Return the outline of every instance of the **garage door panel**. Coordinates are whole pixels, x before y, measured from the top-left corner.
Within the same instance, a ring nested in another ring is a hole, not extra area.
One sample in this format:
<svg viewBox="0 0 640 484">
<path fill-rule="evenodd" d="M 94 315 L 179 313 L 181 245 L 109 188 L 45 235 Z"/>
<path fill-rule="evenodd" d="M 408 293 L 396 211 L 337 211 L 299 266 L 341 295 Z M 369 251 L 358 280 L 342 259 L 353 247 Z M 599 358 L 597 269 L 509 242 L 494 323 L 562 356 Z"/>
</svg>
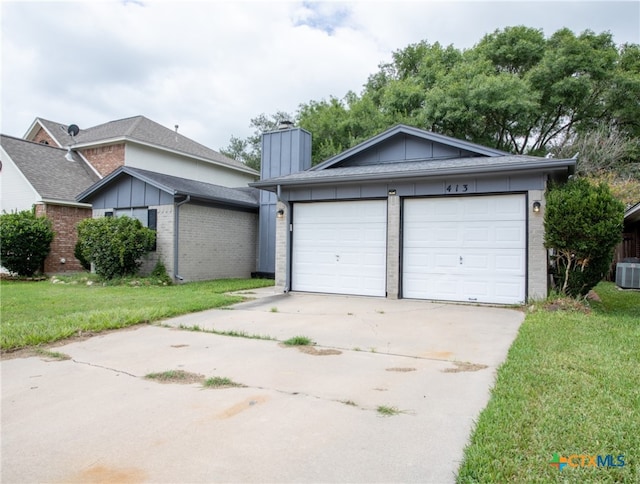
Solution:
<svg viewBox="0 0 640 484">
<path fill-rule="evenodd" d="M 402 291 L 404 297 L 458 301 L 473 301 L 510 304 L 524 302 L 526 271 L 526 198 L 522 195 L 506 195 L 424 199 L 405 199 L 403 209 L 403 247 L 402 266 L 403 274 Z"/>
<path fill-rule="evenodd" d="M 386 292 L 386 201 L 368 201 L 302 203 L 294 205 L 294 221 L 292 259 L 292 290 L 346 294 L 384 296 Z"/>
</svg>

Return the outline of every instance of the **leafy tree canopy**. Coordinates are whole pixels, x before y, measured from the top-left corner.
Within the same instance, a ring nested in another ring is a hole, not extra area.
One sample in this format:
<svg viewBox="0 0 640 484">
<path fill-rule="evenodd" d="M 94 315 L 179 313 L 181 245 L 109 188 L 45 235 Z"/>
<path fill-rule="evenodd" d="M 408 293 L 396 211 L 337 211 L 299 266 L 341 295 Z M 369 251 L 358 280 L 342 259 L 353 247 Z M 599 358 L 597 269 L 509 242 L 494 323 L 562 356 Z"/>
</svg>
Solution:
<svg viewBox="0 0 640 484">
<path fill-rule="evenodd" d="M 609 133 L 630 144 L 615 165 L 624 164 L 626 173 L 635 173 L 640 159 L 640 46 L 634 44 L 616 45 L 610 33 L 595 33 L 589 30 L 576 34 L 568 29 L 561 29 L 546 38 L 542 30 L 516 25 L 486 35 L 473 47 L 466 50 L 423 41 L 393 52 L 391 61 L 379 65 L 378 71 L 370 75 L 360 94 L 349 92 L 342 98 L 332 97 L 328 100 L 313 100 L 302 104 L 292 121 L 311 132 L 314 138 L 312 161 L 316 164 L 396 124 L 401 123 L 519 154 L 545 155 L 552 150 L 572 150 L 575 143 L 582 143 L 589 134 L 606 126 Z M 256 134 L 244 141 L 233 138 L 227 154 L 239 153 L 238 157 L 259 164 L 260 135 L 264 126 L 276 121 L 282 112 L 270 117 L 263 115 L 251 121 Z"/>
</svg>

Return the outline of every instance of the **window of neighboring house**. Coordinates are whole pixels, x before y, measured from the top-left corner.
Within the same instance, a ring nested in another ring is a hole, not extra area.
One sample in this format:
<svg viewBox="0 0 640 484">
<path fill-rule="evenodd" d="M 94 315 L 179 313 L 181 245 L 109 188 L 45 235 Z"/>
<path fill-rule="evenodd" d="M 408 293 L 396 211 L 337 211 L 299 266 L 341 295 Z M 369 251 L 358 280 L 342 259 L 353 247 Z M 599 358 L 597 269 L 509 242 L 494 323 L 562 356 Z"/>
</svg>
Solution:
<svg viewBox="0 0 640 484">
<path fill-rule="evenodd" d="M 124 209 L 114 209 L 113 212 L 105 212 L 105 216 L 127 216 L 138 219 L 144 227 L 148 227 L 157 233 L 157 209 L 139 208 L 128 208 Z M 156 251 L 156 244 L 155 240 L 151 251 Z"/>
</svg>

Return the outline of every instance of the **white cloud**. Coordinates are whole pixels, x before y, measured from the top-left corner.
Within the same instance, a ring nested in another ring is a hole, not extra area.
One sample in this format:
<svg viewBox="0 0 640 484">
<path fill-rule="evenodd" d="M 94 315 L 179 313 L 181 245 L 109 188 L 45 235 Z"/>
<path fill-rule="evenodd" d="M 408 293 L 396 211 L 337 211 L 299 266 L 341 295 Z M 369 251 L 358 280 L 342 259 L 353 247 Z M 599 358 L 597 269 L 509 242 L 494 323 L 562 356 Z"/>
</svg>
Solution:
<svg viewBox="0 0 640 484">
<path fill-rule="evenodd" d="M 182 133 L 215 149 L 226 146 L 231 136 L 247 137 L 250 133 L 249 120 L 261 113 L 294 112 L 301 103 L 345 95 L 348 90 L 360 92 L 369 75 L 375 72 L 379 63 L 390 59 L 391 52 L 423 39 L 464 48 L 472 47 L 485 34 L 512 24 L 543 28 L 547 35 L 564 26 L 578 32 L 588 28 L 598 32 L 610 30 L 617 42 L 640 42 L 640 5 L 636 2 L 428 2 L 364 1 L 348 2 L 252 1 L 130 2 L 2 2 L 2 133 L 22 136 L 36 116 L 86 126 L 140 114 L 171 128 L 178 123 Z"/>
</svg>

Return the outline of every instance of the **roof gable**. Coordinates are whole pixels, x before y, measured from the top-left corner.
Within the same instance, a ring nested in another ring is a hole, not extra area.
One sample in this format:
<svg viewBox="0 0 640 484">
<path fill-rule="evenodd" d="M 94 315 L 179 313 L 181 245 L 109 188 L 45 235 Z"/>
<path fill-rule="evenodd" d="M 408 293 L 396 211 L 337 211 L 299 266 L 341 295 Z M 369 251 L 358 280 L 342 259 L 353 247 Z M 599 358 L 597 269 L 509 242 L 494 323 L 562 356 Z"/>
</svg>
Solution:
<svg viewBox="0 0 640 484">
<path fill-rule="evenodd" d="M 152 187 L 156 190 L 170 196 L 171 203 L 176 196 L 181 197 L 188 196 L 203 201 L 238 207 L 251 208 L 258 208 L 258 190 L 248 188 L 230 188 L 189 179 L 172 176 L 141 169 L 123 166 L 118 169 L 86 190 L 77 197 L 79 202 L 90 203 L 115 187 L 124 179 L 133 179 Z M 157 199 L 163 203 L 156 202 L 153 204 L 162 204 L 168 201 L 167 197 L 159 195 Z M 139 205 L 149 205 L 149 203 L 143 203 Z M 123 206 L 127 206 L 127 201 Z"/>
<path fill-rule="evenodd" d="M 1 134 L 2 147 L 25 177 L 43 199 L 76 202 L 76 195 L 96 182 L 99 178 L 77 154 L 64 149 L 25 140 Z"/>
<path fill-rule="evenodd" d="M 74 138 L 67 133 L 68 126 L 63 124 L 39 118 L 38 117 L 27 133 L 26 138 L 34 136 L 37 131 L 36 127 L 41 126 L 49 133 L 60 146 L 71 146 L 75 149 L 80 148 L 125 141 L 138 143 L 194 157 L 248 173 L 258 175 L 258 172 L 252 169 L 243 163 L 225 156 L 218 152 L 192 140 L 143 116 L 135 116 L 128 118 L 112 121 L 92 127 L 82 129 Z"/>
<path fill-rule="evenodd" d="M 311 170 L 318 171 L 333 168 L 339 168 L 359 166 L 369 166 L 390 163 L 404 163 L 410 161 L 419 161 L 477 157 L 487 157 L 504 156 L 508 153 L 469 142 L 403 125 L 398 125 L 316 166 Z"/>
</svg>

